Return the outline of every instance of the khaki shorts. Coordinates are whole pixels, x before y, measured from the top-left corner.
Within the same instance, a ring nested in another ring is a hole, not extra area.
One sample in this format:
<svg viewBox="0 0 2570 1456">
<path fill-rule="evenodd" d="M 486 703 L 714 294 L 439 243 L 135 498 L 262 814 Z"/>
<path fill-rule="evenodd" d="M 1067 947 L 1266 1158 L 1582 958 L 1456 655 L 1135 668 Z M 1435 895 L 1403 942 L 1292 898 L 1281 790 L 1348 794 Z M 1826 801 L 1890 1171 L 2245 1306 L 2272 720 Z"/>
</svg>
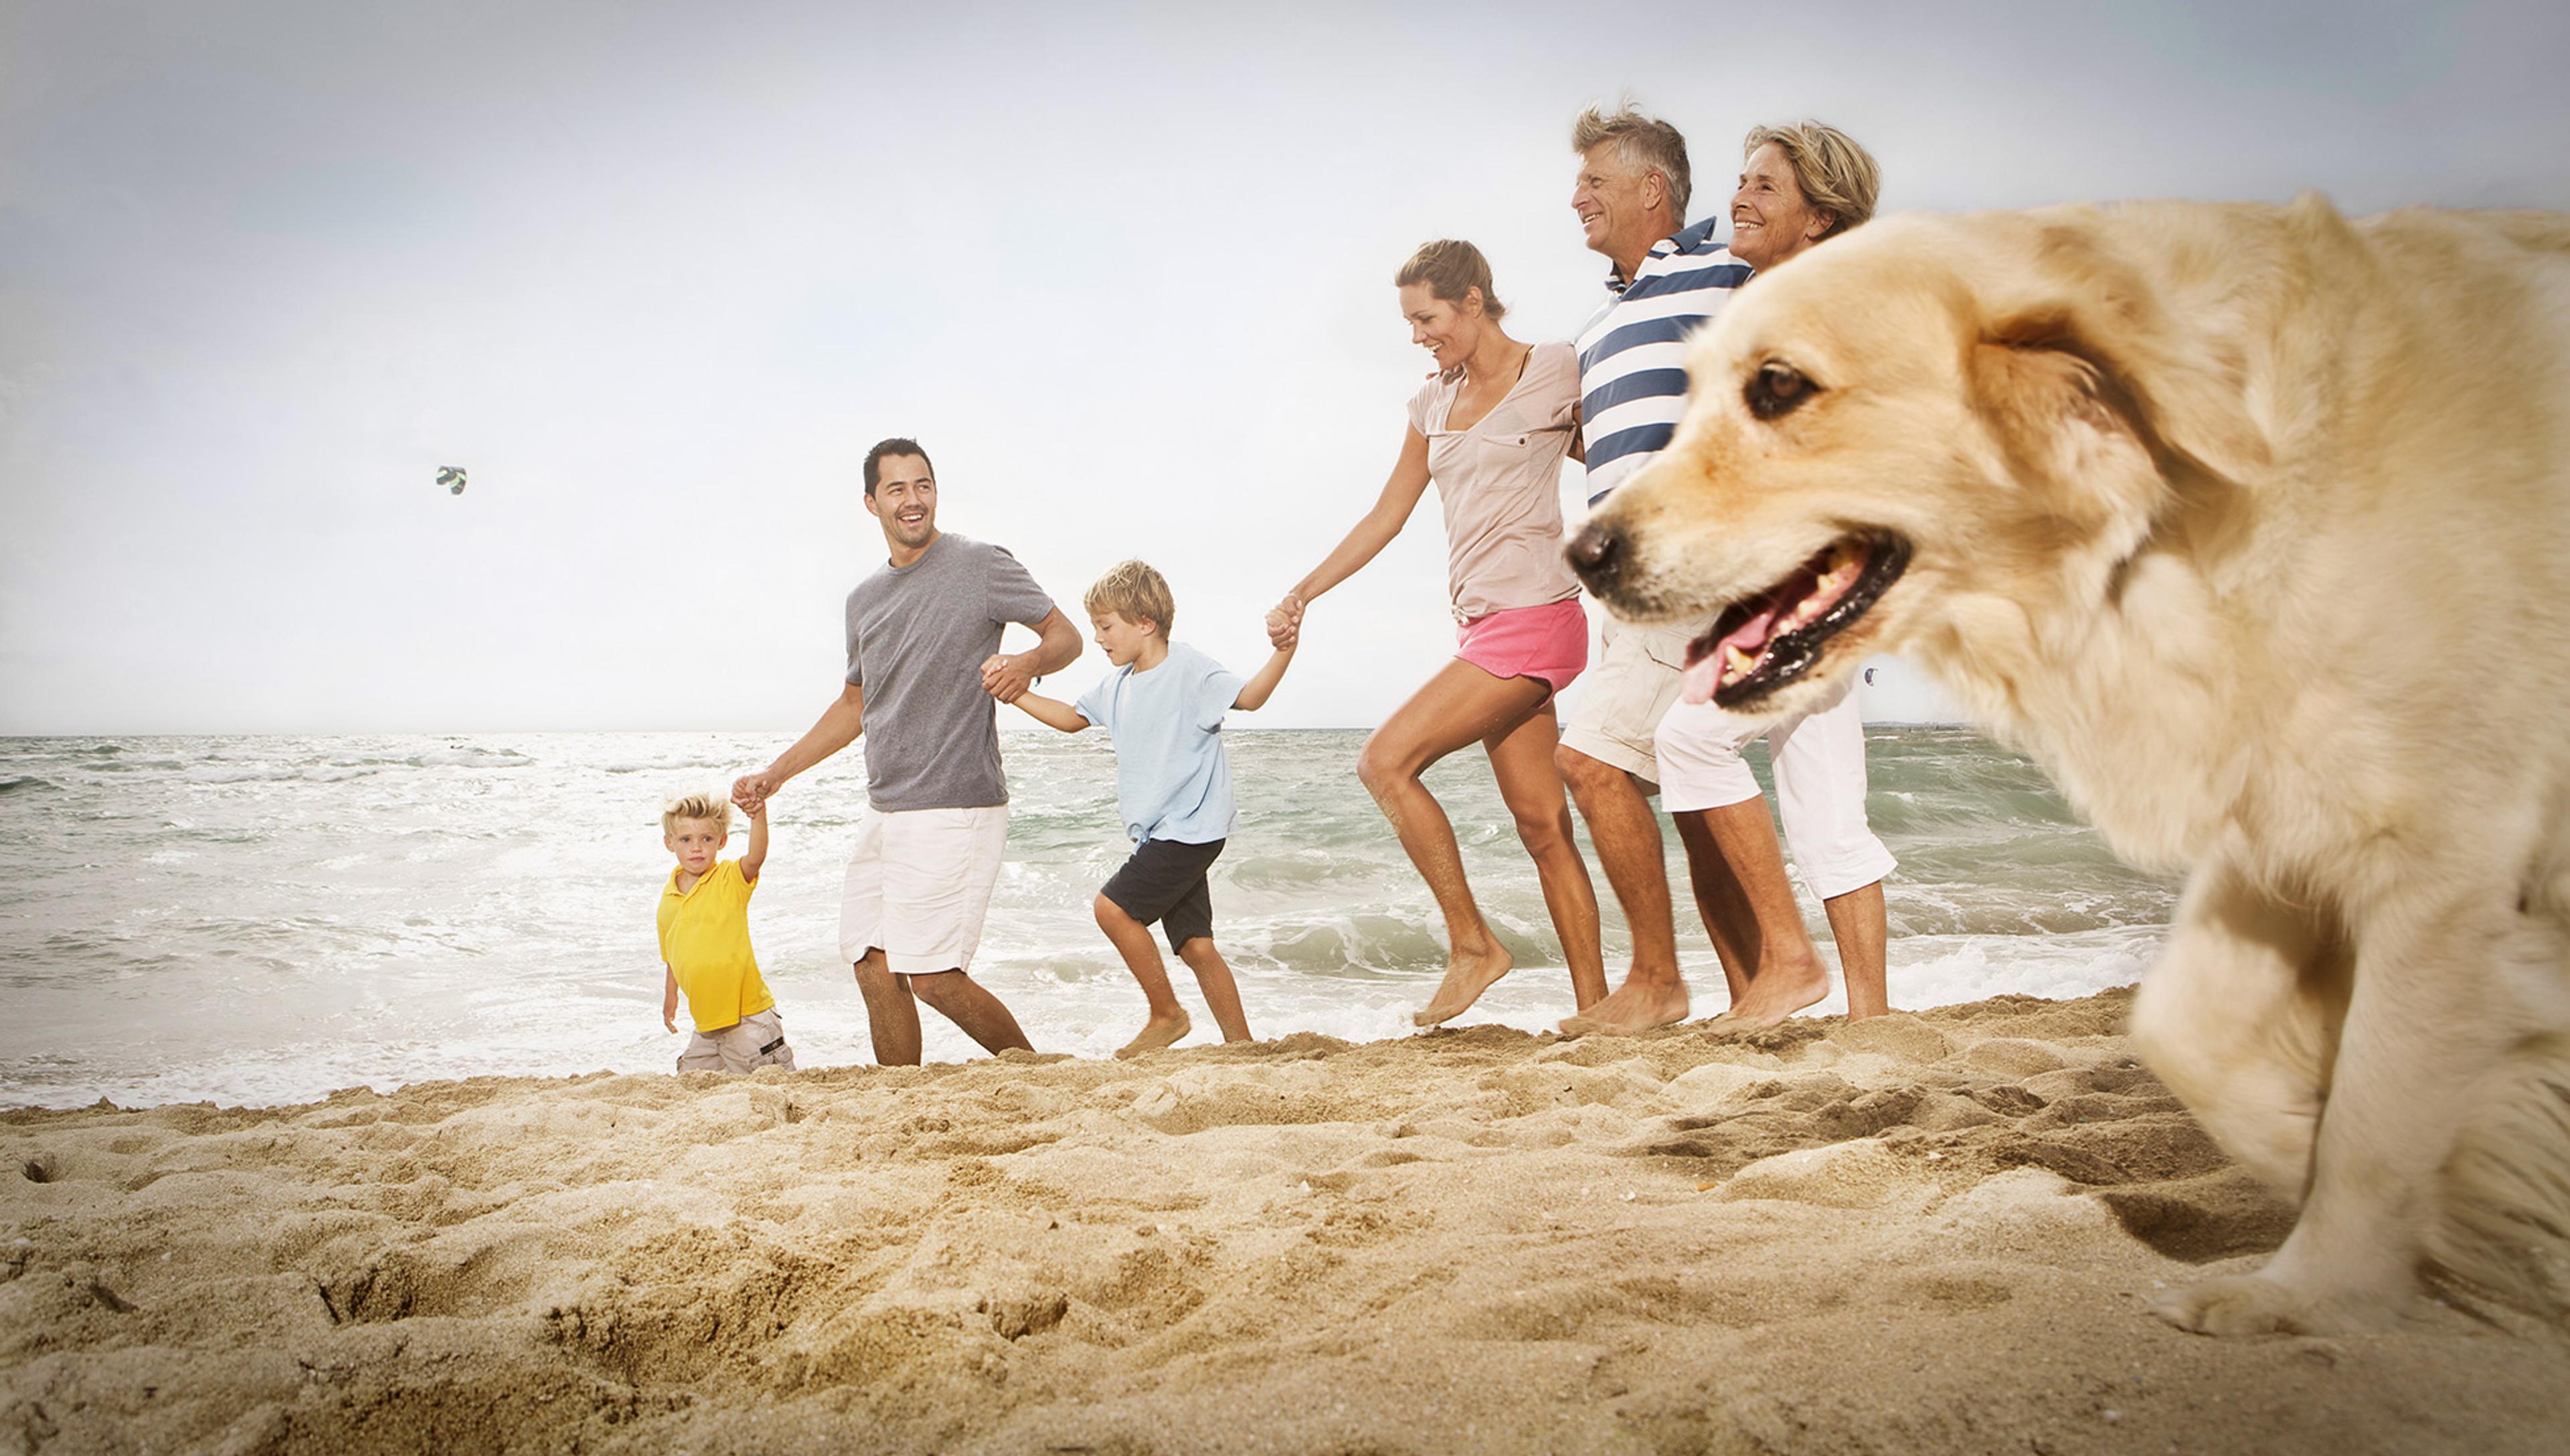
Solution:
<svg viewBox="0 0 2570 1456">
<path fill-rule="evenodd" d="M 676 1062 L 677 1071 L 720 1071 L 739 1075 L 767 1065 L 791 1069 L 795 1066 L 792 1049 L 786 1045 L 778 1012 L 772 1007 L 745 1017 L 732 1025 L 711 1031 L 696 1030 Z"/>
<path fill-rule="evenodd" d="M 1656 726 L 1678 700 L 1687 645 L 1709 625 L 1707 621 L 1641 624 L 1610 621 L 1604 627 L 1602 656 L 1586 673 L 1581 700 L 1559 739 L 1562 745 L 1656 785 L 1660 778 L 1654 743 Z"/>
</svg>

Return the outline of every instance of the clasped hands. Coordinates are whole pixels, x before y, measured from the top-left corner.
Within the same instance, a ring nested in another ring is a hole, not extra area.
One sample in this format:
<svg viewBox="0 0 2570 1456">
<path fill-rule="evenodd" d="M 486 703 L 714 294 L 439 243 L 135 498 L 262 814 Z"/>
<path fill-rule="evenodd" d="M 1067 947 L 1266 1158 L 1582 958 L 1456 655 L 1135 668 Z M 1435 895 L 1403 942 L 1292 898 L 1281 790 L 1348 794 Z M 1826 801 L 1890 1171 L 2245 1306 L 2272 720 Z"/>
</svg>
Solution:
<svg viewBox="0 0 2570 1456">
<path fill-rule="evenodd" d="M 1005 705 L 1016 703 L 1033 685 L 1035 678 L 1025 661 L 1017 654 L 995 653 L 981 664 L 982 687 L 998 702 Z"/>
<path fill-rule="evenodd" d="M 782 779 L 769 769 L 736 778 L 731 789 L 731 801 L 747 814 L 756 815 L 763 811 L 765 800 L 781 785 Z"/>
<path fill-rule="evenodd" d="M 1284 651 L 1293 648 L 1298 640 L 1301 621 L 1307 603 L 1299 593 L 1289 592 L 1276 606 L 1266 613 L 1265 624 L 1271 645 L 1275 650 Z"/>
</svg>

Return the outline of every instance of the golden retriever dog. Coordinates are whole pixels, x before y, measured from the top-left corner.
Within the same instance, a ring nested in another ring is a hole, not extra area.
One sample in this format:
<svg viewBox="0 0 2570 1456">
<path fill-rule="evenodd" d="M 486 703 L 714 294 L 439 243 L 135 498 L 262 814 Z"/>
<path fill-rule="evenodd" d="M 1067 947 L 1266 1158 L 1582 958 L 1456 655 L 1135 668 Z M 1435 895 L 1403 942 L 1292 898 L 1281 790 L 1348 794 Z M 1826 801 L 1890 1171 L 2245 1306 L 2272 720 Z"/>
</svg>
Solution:
<svg viewBox="0 0 2570 1456">
<path fill-rule="evenodd" d="M 2175 924 L 2138 997 L 2133 1034 L 2146 1060 L 2231 1154 L 2300 1206 L 2292 1236 L 2258 1272 L 2195 1283 L 2155 1305 L 2174 1324 L 2211 1333 L 2355 1331 L 2398 1321 L 2423 1287 L 2501 1297 L 2559 1321 L 2570 1312 L 2570 217 L 2407 210 L 2354 223 L 2309 195 L 2291 206 L 2147 204 L 1874 221 L 1756 278 L 1691 347 L 1689 412 L 1668 449 L 1572 539 L 1572 562 L 1613 609 L 1636 619 L 1719 614 L 1691 651 L 1687 695 L 1765 717 L 1816 703 L 1871 653 L 1899 651 L 1932 669 L 1994 733 L 2038 758 L 2122 855 L 2192 872 Z"/>
</svg>

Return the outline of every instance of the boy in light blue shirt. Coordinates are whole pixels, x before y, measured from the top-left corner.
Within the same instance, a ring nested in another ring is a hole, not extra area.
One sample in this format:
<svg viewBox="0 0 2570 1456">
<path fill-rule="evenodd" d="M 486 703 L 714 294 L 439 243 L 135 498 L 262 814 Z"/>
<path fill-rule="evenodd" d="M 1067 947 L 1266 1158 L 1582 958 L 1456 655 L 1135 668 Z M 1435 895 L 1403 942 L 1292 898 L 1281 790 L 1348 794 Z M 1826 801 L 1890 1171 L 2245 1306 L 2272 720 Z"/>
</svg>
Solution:
<svg viewBox="0 0 2570 1456">
<path fill-rule="evenodd" d="M 1139 982 L 1150 1005 L 1146 1026 L 1115 1055 L 1123 1059 L 1173 1044 L 1191 1030 L 1191 1020 L 1177 1000 L 1147 926 L 1159 921 L 1170 947 L 1191 969 L 1226 1042 L 1251 1040 L 1234 977 L 1214 945 L 1207 874 L 1237 822 L 1220 728 L 1228 710 L 1256 710 L 1268 700 L 1292 657 L 1294 636 L 1248 681 L 1191 647 L 1167 640 L 1174 604 L 1165 578 L 1142 561 L 1127 559 L 1090 586 L 1083 600 L 1096 638 L 1113 669 L 1073 705 L 1026 692 L 1016 704 L 1038 720 L 1068 733 L 1102 725 L 1116 746 L 1119 811 L 1136 850 L 1092 902 L 1097 921 Z"/>
</svg>

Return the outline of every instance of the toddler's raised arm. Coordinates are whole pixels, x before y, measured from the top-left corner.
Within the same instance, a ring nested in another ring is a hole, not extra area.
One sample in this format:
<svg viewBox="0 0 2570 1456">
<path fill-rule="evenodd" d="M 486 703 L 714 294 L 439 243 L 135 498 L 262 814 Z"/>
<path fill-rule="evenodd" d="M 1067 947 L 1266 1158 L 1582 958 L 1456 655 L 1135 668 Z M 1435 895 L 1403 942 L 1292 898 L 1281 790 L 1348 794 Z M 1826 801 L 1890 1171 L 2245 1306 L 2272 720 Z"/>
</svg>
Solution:
<svg viewBox="0 0 2570 1456">
<path fill-rule="evenodd" d="M 754 883 L 759 877 L 768 849 L 768 824 L 764 799 L 756 807 L 747 811 L 749 826 L 748 842 L 740 862 L 740 872 L 744 881 Z"/>
</svg>

